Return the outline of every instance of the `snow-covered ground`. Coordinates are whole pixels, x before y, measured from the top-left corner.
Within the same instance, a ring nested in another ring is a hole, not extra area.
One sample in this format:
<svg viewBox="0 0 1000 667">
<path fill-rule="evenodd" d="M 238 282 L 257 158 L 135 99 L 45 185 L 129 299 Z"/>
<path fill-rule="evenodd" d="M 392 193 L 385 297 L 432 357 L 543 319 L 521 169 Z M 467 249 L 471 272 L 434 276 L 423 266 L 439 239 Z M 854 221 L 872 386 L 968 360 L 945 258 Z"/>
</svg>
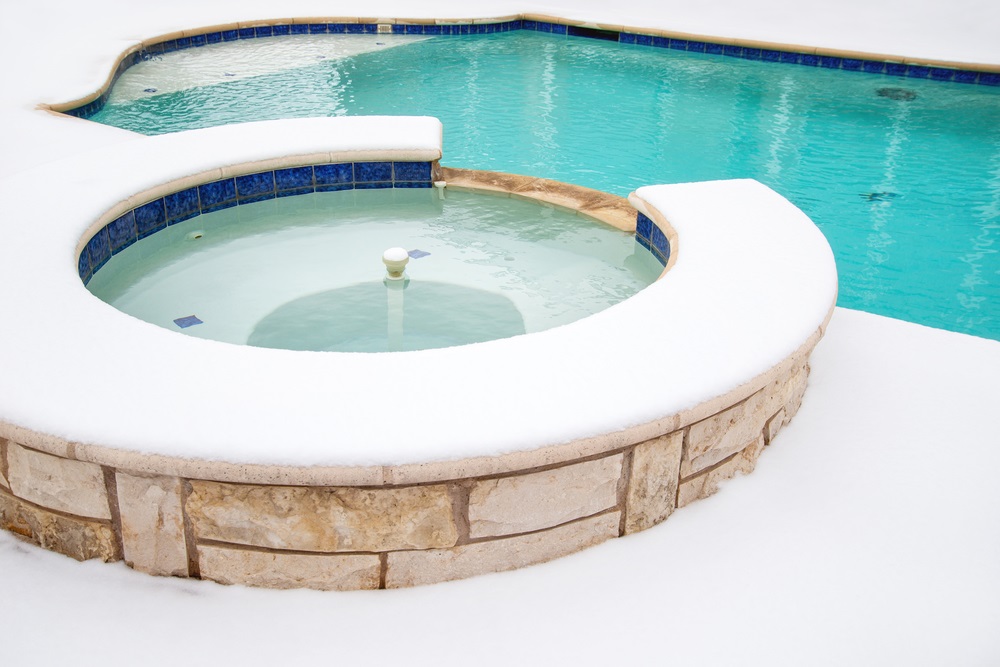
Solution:
<svg viewBox="0 0 1000 667">
<path fill-rule="evenodd" d="M 366 664 L 429 664 L 458 659 L 471 664 L 563 664 L 1000 665 L 1000 488 L 995 481 L 1000 459 L 994 416 L 1000 393 L 1000 344 L 838 308 L 814 356 L 810 387 L 798 416 L 762 457 L 754 475 L 729 481 L 717 495 L 686 508 L 659 527 L 539 567 L 411 590 L 347 593 L 255 590 L 137 574 L 120 564 L 81 563 L 34 548 L 0 532 L 0 665 L 262 664 L 309 659 Z M 142 141 L 130 133 L 34 111 L 36 103 L 59 101 L 87 93 L 102 81 L 113 58 L 129 41 L 173 30 L 240 19 L 295 15 L 470 16 L 532 11 L 705 33 L 966 61 L 1000 63 L 1000 42 L 995 35 L 1000 3 L 960 0 L 949 3 L 845 0 L 818 6 L 779 0 L 688 2 L 675 1 L 427 2 L 417 8 L 398 0 L 353 5 L 345 2 L 232 0 L 145 3 L 97 0 L 87 3 L 19 3 L 2 9 L 8 27 L 0 52 L 8 64 L 0 75 L 0 177 L 70 154 L 83 154 L 104 143 Z"/>
</svg>

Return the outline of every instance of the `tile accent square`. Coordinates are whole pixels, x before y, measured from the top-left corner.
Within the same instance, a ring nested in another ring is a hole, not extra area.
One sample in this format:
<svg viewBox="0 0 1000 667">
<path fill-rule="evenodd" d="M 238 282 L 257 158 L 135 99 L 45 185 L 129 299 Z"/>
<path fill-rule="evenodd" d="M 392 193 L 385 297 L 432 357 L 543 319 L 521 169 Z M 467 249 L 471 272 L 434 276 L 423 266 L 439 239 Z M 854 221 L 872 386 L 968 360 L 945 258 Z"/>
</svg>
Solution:
<svg viewBox="0 0 1000 667">
<path fill-rule="evenodd" d="M 863 70 L 867 73 L 883 73 L 885 70 L 885 63 L 878 61 L 869 61 L 865 60 L 867 61 L 862 61 L 862 66 Z"/>
<path fill-rule="evenodd" d="M 203 213 L 219 210 L 233 206 L 237 203 L 235 183 L 233 179 L 226 179 L 198 186 L 199 195 L 201 203 L 201 209 Z"/>
<path fill-rule="evenodd" d="M 166 217 L 163 199 L 159 199 L 134 209 L 134 214 L 138 237 L 140 239 L 144 238 L 166 227 Z"/>
<path fill-rule="evenodd" d="M 270 171 L 234 177 L 238 201 L 241 203 L 246 203 L 275 198 L 274 173 Z"/>
<path fill-rule="evenodd" d="M 355 180 L 359 187 L 364 183 L 392 182 L 392 162 L 359 162 L 354 164 Z"/>
<path fill-rule="evenodd" d="M 820 56 L 820 66 L 824 68 L 833 69 L 839 69 L 843 60 L 840 58 L 824 56 Z"/>
<path fill-rule="evenodd" d="M 844 58 L 841 62 L 841 69 L 852 71 L 858 71 L 862 69 L 863 60 L 855 59 Z"/>
<path fill-rule="evenodd" d="M 930 71 L 929 67 L 913 65 L 908 65 L 906 75 L 912 78 L 928 78 Z"/>
<path fill-rule="evenodd" d="M 289 35 L 291 26 L 286 24 L 282 25 L 277 25 L 273 26 L 273 35 L 280 36 Z"/>
<path fill-rule="evenodd" d="M 290 33 L 294 35 L 308 34 L 309 30 L 309 26 L 305 24 L 292 24 L 290 27 Z"/>
<path fill-rule="evenodd" d="M 636 236 L 649 240 L 651 237 L 653 224 L 650 218 L 649 218 L 640 212 L 637 213 L 636 232 Z"/>
<path fill-rule="evenodd" d="M 954 81 L 962 83 L 976 83 L 977 73 L 972 71 L 956 70 L 954 76 Z"/>
<path fill-rule="evenodd" d="M 87 252 L 89 256 L 89 262 L 93 272 L 96 273 L 110 258 L 112 254 L 107 229 L 105 226 L 90 239 L 87 245 Z"/>
<path fill-rule="evenodd" d="M 353 163 L 339 163 L 335 164 L 316 165 L 314 168 L 315 180 L 317 190 L 321 190 L 320 186 L 340 185 L 353 183 L 354 179 L 353 167 Z"/>
<path fill-rule="evenodd" d="M 427 162 L 392 162 L 394 180 L 399 181 L 429 181 L 431 177 L 431 165 Z"/>
<path fill-rule="evenodd" d="M 313 189 L 313 167 L 296 167 L 285 169 L 275 170 L 274 175 L 276 188 L 279 193 L 293 190 L 297 192 L 310 191 Z"/>
<path fill-rule="evenodd" d="M 239 39 L 252 39 L 256 37 L 256 33 L 255 29 L 251 27 L 252 28 L 242 28 L 238 30 L 239 35 Z"/>
<path fill-rule="evenodd" d="M 952 81 L 955 75 L 955 70 L 944 68 L 930 68 L 930 78 L 941 81 Z"/>
<path fill-rule="evenodd" d="M 900 63 L 885 63 L 884 70 L 886 74 L 896 76 L 905 76 L 907 71 L 907 65 Z"/>
<path fill-rule="evenodd" d="M 107 226 L 112 253 L 113 255 L 128 247 L 136 241 L 138 237 L 135 220 L 134 212 L 130 211 L 113 221 Z"/>
<path fill-rule="evenodd" d="M 200 214 L 200 208 L 198 190 L 197 186 L 175 193 L 164 196 L 167 224 L 172 225 L 196 216 Z"/>
<path fill-rule="evenodd" d="M 191 315 L 190 316 L 186 316 L 175 319 L 173 321 L 176 325 L 182 329 L 185 329 L 203 323 L 197 316 Z"/>
</svg>

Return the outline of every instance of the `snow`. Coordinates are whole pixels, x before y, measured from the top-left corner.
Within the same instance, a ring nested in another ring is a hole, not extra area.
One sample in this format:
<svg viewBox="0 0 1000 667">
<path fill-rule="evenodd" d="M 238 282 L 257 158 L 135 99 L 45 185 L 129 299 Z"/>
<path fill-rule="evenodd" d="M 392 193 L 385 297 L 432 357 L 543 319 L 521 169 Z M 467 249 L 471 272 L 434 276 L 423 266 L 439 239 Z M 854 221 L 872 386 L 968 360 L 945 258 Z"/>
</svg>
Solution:
<svg viewBox="0 0 1000 667">
<path fill-rule="evenodd" d="M 0 653 L 4 664 L 173 664 L 177 662 L 268 664 L 280 659 L 334 656 L 360 664 L 435 663 L 456 658 L 483 664 L 539 663 L 824 664 L 986 665 L 1000 663 L 1000 493 L 994 479 L 1000 458 L 993 421 L 1000 370 L 1000 344 L 838 308 L 813 359 L 810 386 L 799 414 L 763 456 L 753 476 L 729 481 L 719 494 L 682 510 L 661 526 L 543 566 L 420 589 L 342 594 L 226 588 L 205 582 L 151 578 L 115 564 L 81 563 L 25 545 L 0 532 L 0 580 L 5 594 L 0 616 L 7 638 Z M 8 3 L 3 10 L 8 30 L 0 50 L 6 62 L 0 92 L 0 176 L 22 175 L 36 165 L 146 141 L 127 132 L 36 112 L 35 105 L 86 95 L 103 81 L 116 54 L 139 39 L 177 29 L 276 15 L 356 15 L 356 5 L 342 2 L 244 0 L 137 3 L 97 0 L 89 3 Z M 1000 63 L 1000 44 L 994 33 L 1000 5 L 974 0 L 947 3 L 849 0 L 807 7 L 789 0 L 686 2 L 555 2 L 407 3 L 391 0 L 365 4 L 363 13 L 387 16 L 499 15 L 528 10 L 685 31 L 971 62 Z M 24 391 L 38 391 L 61 381 L 59 372 Z M 17 315 L 7 312 L 4 329 L 18 326 Z M 15 280 L 5 290 L 27 288 Z"/>
</svg>

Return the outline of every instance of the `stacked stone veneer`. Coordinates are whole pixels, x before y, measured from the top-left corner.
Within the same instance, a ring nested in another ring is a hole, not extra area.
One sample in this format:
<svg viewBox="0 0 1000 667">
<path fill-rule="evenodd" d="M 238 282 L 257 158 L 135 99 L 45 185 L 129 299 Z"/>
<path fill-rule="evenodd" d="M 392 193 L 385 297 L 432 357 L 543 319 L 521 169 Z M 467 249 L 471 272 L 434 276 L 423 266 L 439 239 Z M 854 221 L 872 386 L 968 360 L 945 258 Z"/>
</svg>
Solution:
<svg viewBox="0 0 1000 667">
<path fill-rule="evenodd" d="M 49 439 L 21 429 L 4 425 L 0 440 L 0 526 L 41 546 L 80 559 L 122 560 L 141 572 L 278 588 L 305 587 L 330 590 L 394 588 L 444 581 L 540 563 L 662 522 L 676 509 L 714 493 L 721 481 L 753 470 L 758 456 L 798 409 L 808 376 L 807 349 L 773 370 L 766 386 L 712 414 L 654 437 L 595 454 L 573 442 L 558 448 L 565 458 L 556 464 L 483 475 L 442 475 L 442 470 L 484 469 L 480 460 L 451 463 L 414 482 L 371 486 L 311 484 L 310 469 L 283 469 L 281 485 L 238 481 L 228 472 L 226 481 L 154 474 L 145 460 L 141 471 L 76 459 L 77 447 L 64 442 L 60 456 L 37 449 Z"/>
</svg>

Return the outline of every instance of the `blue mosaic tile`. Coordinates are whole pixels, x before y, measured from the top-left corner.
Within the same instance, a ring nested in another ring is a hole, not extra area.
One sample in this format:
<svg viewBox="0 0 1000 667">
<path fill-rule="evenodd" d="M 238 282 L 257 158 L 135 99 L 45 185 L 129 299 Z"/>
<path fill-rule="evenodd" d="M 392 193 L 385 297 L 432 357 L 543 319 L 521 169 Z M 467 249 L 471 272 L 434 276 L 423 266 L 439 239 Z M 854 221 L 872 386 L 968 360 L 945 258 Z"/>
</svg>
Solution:
<svg viewBox="0 0 1000 667">
<path fill-rule="evenodd" d="M 299 192 L 303 191 L 307 192 L 313 190 L 313 168 L 310 166 L 275 170 L 274 175 L 275 184 L 276 188 L 279 193 L 292 190 Z"/>
<path fill-rule="evenodd" d="M 405 34 L 423 34 L 423 25 L 405 25 Z"/>
<path fill-rule="evenodd" d="M 724 45 L 723 50 L 723 54 L 727 56 L 735 57 L 739 57 L 743 55 L 743 48 L 739 46 L 731 45 Z"/>
<path fill-rule="evenodd" d="M 150 56 L 152 56 L 163 53 L 163 43 L 155 43 L 150 45 L 145 49 L 145 53 Z"/>
<path fill-rule="evenodd" d="M 135 221 L 134 212 L 130 211 L 110 223 L 107 227 L 112 254 L 115 254 L 128 247 L 136 241 L 138 237 Z"/>
<path fill-rule="evenodd" d="M 86 246 L 92 273 L 97 273 L 102 266 L 111 258 L 111 250 L 108 235 L 107 228 L 105 227 L 92 237 Z"/>
<path fill-rule="evenodd" d="M 801 60 L 802 54 L 791 52 L 781 52 L 781 62 L 786 63 L 799 64 Z"/>
<path fill-rule="evenodd" d="M 239 35 L 239 39 L 252 39 L 256 37 L 256 32 L 254 28 L 250 27 L 251 28 L 240 28 L 238 31 Z"/>
<path fill-rule="evenodd" d="M 511 30 L 519 30 L 524 29 L 524 21 L 519 19 L 511 22 Z"/>
<path fill-rule="evenodd" d="M 237 201 L 235 183 L 233 179 L 226 179 L 205 184 L 198 186 L 199 195 L 201 203 L 201 211 L 205 213 L 230 207 L 236 205 Z"/>
<path fill-rule="evenodd" d="M 652 46 L 652 36 L 639 34 L 636 37 L 636 44 L 642 46 Z"/>
<path fill-rule="evenodd" d="M 743 49 L 742 58 L 750 60 L 761 60 L 761 49 L 757 48 L 744 47 Z"/>
<path fill-rule="evenodd" d="M 906 76 L 907 67 L 905 64 L 899 63 L 885 63 L 884 68 L 885 73 L 889 75 L 898 76 Z"/>
<path fill-rule="evenodd" d="M 328 31 L 328 26 L 324 23 L 319 24 L 309 24 L 308 28 L 310 34 L 326 34 Z"/>
<path fill-rule="evenodd" d="M 431 166 L 429 162 L 393 162 L 393 180 L 400 181 L 429 181 L 431 177 Z"/>
<path fill-rule="evenodd" d="M 308 34 L 309 30 L 309 26 L 306 24 L 292 24 L 290 27 L 290 33 L 293 35 L 297 35 Z"/>
<path fill-rule="evenodd" d="M 551 24 L 551 32 L 554 34 L 558 34 L 567 35 L 567 26 L 560 24 Z"/>
<path fill-rule="evenodd" d="M 235 177 L 235 181 L 238 203 L 247 203 L 274 198 L 275 194 L 274 176 L 273 172 L 270 171 Z"/>
<path fill-rule="evenodd" d="M 537 30 L 537 22 L 530 20 L 522 20 L 522 29 L 527 30 L 533 31 Z"/>
<path fill-rule="evenodd" d="M 78 258 L 78 274 L 85 285 L 89 280 L 92 274 L 89 261 L 89 253 L 85 247 Z"/>
<path fill-rule="evenodd" d="M 800 60 L 800 64 L 807 66 L 818 66 L 821 59 L 817 56 L 812 54 L 801 54 Z"/>
<path fill-rule="evenodd" d="M 163 199 L 157 199 L 133 210 L 137 231 L 138 238 L 142 239 L 166 227 L 166 219 Z"/>
<path fill-rule="evenodd" d="M 170 40 L 164 42 L 161 44 L 163 53 L 169 53 L 173 52 L 177 50 L 176 40 Z"/>
<path fill-rule="evenodd" d="M 203 323 L 197 316 L 192 315 L 174 319 L 173 321 L 177 326 L 183 329 Z"/>
<path fill-rule="evenodd" d="M 670 39 L 665 37 L 659 36 L 654 36 L 652 42 L 652 46 L 660 48 L 670 48 Z"/>
<path fill-rule="evenodd" d="M 207 40 L 205 35 L 193 35 L 190 39 L 191 47 L 199 47 L 203 46 L 207 44 Z"/>
<path fill-rule="evenodd" d="M 369 34 L 377 34 L 378 30 L 378 24 L 364 24 L 363 29 L 364 33 Z"/>
<path fill-rule="evenodd" d="M 198 191 L 197 186 L 192 188 L 164 196 L 167 225 L 173 225 L 196 216 L 200 214 L 200 209 Z"/>
<path fill-rule="evenodd" d="M 441 26 L 437 25 L 425 25 L 424 28 L 424 35 L 441 35 Z"/>
<path fill-rule="evenodd" d="M 403 189 L 410 189 L 431 188 L 432 184 L 428 181 L 397 181 L 392 184 L 392 187 Z"/>
<path fill-rule="evenodd" d="M 978 76 L 978 83 L 982 85 L 1000 86 L 1000 73 L 980 72 Z"/>
<path fill-rule="evenodd" d="M 224 41 L 234 41 L 239 39 L 239 32 L 236 30 L 228 30 L 222 32 L 222 37 Z"/>
<path fill-rule="evenodd" d="M 653 249 L 661 256 L 664 261 L 669 259 L 670 253 L 670 248 L 668 240 L 663 233 L 657 226 L 653 225 L 652 232 L 650 239 Z"/>
<path fill-rule="evenodd" d="M 179 38 L 175 41 L 177 50 L 190 48 L 192 44 L 191 42 L 191 38 L 185 37 L 181 37 L 183 38 Z"/>
<path fill-rule="evenodd" d="M 259 26 L 255 28 L 255 38 L 268 37 L 273 36 L 273 28 L 270 26 Z"/>
<path fill-rule="evenodd" d="M 281 25 L 276 25 L 272 27 L 272 32 L 274 36 L 282 36 L 289 35 L 291 31 L 291 26 L 286 24 Z"/>
<path fill-rule="evenodd" d="M 354 166 L 355 182 L 360 185 L 362 183 L 385 182 L 392 180 L 392 162 L 356 162 Z"/>
<path fill-rule="evenodd" d="M 941 81 L 951 81 L 954 77 L 955 71 L 947 68 L 938 68 L 930 68 L 930 78 Z"/>
<path fill-rule="evenodd" d="M 961 70 L 956 70 L 954 76 L 954 81 L 961 83 L 975 83 L 977 76 L 977 72 Z"/>
<path fill-rule="evenodd" d="M 621 32 L 619 35 L 619 43 L 624 44 L 636 44 L 636 35 L 631 33 Z"/>
<path fill-rule="evenodd" d="M 648 239 L 651 237 L 653 223 L 647 216 L 638 211 L 637 216 L 636 229 L 635 233 L 637 237 Z"/>
<path fill-rule="evenodd" d="M 360 24 L 347 24 L 346 26 L 348 34 L 364 34 L 364 27 Z"/>
<path fill-rule="evenodd" d="M 768 62 L 779 62 L 782 57 L 782 53 L 778 51 L 764 49 L 766 50 L 761 50 L 761 60 Z"/>
<path fill-rule="evenodd" d="M 925 66 L 909 65 L 907 67 L 906 76 L 913 78 L 927 78 L 930 73 L 930 68 Z"/>
<path fill-rule="evenodd" d="M 342 23 L 331 23 L 327 25 L 328 32 L 332 34 L 345 34 L 347 31 L 347 25 Z"/>
<path fill-rule="evenodd" d="M 866 60 L 862 62 L 862 68 L 864 72 L 869 73 L 883 73 L 885 70 L 885 63 L 880 61 L 870 61 Z"/>
<path fill-rule="evenodd" d="M 710 54 L 721 55 L 724 51 L 723 45 L 719 44 L 709 43 L 694 41 L 688 41 L 688 51 L 702 52 Z"/>
<path fill-rule="evenodd" d="M 318 191 L 321 186 L 340 185 L 353 183 L 354 180 L 352 163 L 340 163 L 334 164 L 314 165 L 315 181 Z"/>
<path fill-rule="evenodd" d="M 820 66 L 824 68 L 833 69 L 839 69 L 842 62 L 841 58 L 825 56 L 820 56 Z"/>
<path fill-rule="evenodd" d="M 861 70 L 863 62 L 858 59 L 854 59 L 844 58 L 841 62 L 841 69 L 851 71 L 857 71 Z"/>
<path fill-rule="evenodd" d="M 354 185 L 355 189 L 379 189 L 392 188 L 394 183 L 386 181 L 387 182 L 359 182 Z"/>
<path fill-rule="evenodd" d="M 214 44 L 222 42 L 223 36 L 221 32 L 213 32 L 205 35 L 207 44 Z"/>
</svg>

